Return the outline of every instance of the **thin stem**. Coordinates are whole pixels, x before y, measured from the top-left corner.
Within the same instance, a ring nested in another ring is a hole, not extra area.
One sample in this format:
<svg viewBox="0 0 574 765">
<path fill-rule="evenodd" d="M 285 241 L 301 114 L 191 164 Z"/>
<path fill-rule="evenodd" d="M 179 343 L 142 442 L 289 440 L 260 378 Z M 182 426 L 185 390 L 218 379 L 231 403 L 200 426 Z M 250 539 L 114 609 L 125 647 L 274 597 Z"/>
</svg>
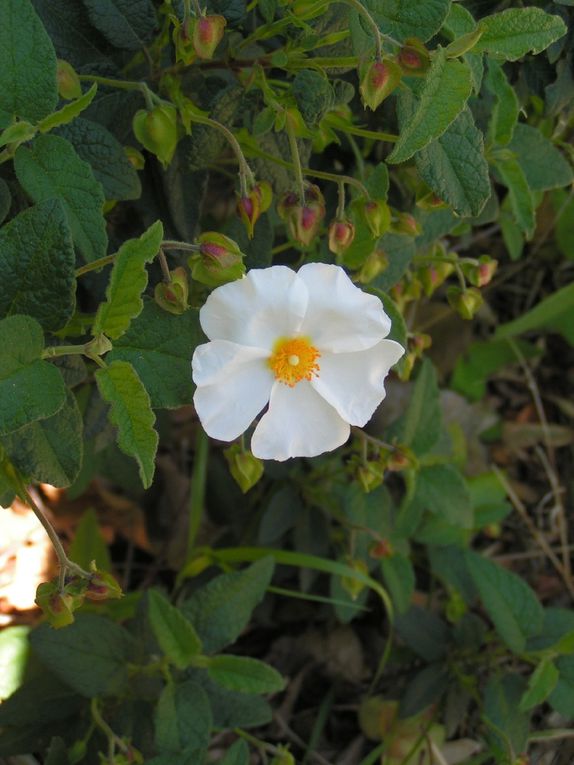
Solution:
<svg viewBox="0 0 574 765">
<path fill-rule="evenodd" d="M 54 548 L 60 567 L 60 585 L 62 588 L 67 570 L 86 579 L 91 578 L 91 573 L 86 571 L 69 559 L 55 530 L 31 495 L 23 482 L 19 480 L 18 492 L 33 511 L 45 530 Z"/>
<path fill-rule="evenodd" d="M 239 175 L 241 195 L 248 196 L 248 186 L 253 186 L 255 183 L 255 177 L 246 160 L 240 145 L 236 138 L 230 130 L 221 123 L 208 117 L 205 117 L 193 114 L 191 120 L 197 123 L 206 125 L 220 131 L 225 137 L 231 146 L 237 158 L 239 166 Z"/>
<path fill-rule="evenodd" d="M 292 165 L 295 174 L 298 190 L 300 204 L 305 205 L 305 187 L 299 151 L 295 134 L 288 115 L 285 127 L 288 138 L 291 153 Z"/>
<path fill-rule="evenodd" d="M 159 103 L 161 100 L 149 87 L 144 81 L 134 81 L 122 80 L 95 75 L 78 75 L 80 81 L 84 81 L 93 82 L 113 88 L 127 90 L 139 90 L 142 94 L 146 101 L 147 108 L 153 108 L 154 103 Z"/>
<path fill-rule="evenodd" d="M 102 717 L 98 706 L 98 702 L 97 698 L 92 698 L 90 709 L 92 717 L 97 726 L 99 727 L 108 739 L 113 753 L 113 749 L 116 745 L 125 755 L 129 752 L 129 748 L 123 740 L 114 732 L 106 721 Z"/>
<path fill-rule="evenodd" d="M 158 253 L 158 258 L 160 265 L 162 273 L 163 281 L 169 285 L 171 281 L 171 275 L 165 254 L 161 246 Z"/>
<path fill-rule="evenodd" d="M 172 250 L 178 250 L 196 252 L 200 251 L 200 245 L 183 242 L 172 240 L 164 240 L 161 246 L 163 249 Z"/>
<path fill-rule="evenodd" d="M 209 441 L 207 436 L 201 427 L 198 428 L 195 447 L 194 460 L 191 480 L 189 506 L 189 522 L 187 552 L 187 560 L 191 559 L 194 550 L 198 532 L 200 527 L 203 515 L 205 490 L 209 449 Z"/>
<path fill-rule="evenodd" d="M 113 263 L 117 253 L 113 253 L 93 261 L 79 268 L 75 272 L 75 277 L 77 278 L 85 274 L 90 272 L 99 270 L 109 264 Z"/>
<path fill-rule="evenodd" d="M 342 220 L 345 214 L 345 193 L 344 182 L 340 180 L 338 184 L 338 205 L 337 209 L 336 214 L 337 219 Z"/>
<path fill-rule="evenodd" d="M 70 355 L 84 355 L 86 352 L 87 344 L 82 344 L 80 345 L 70 345 L 50 346 L 44 349 L 42 353 L 42 358 L 47 359 Z"/>
<path fill-rule="evenodd" d="M 365 6 L 358 0 L 338 0 L 352 7 L 358 14 L 363 16 L 372 30 L 375 43 L 377 62 L 382 59 L 382 35 L 377 24 Z M 387 39 L 393 43 L 398 44 L 391 38 L 385 35 L 385 39 Z"/>
<path fill-rule="evenodd" d="M 354 435 L 358 436 L 358 437 L 375 445 L 380 448 L 384 448 L 392 451 L 396 451 L 398 449 L 395 446 L 370 435 L 360 428 L 353 426 L 351 429 Z"/>
</svg>

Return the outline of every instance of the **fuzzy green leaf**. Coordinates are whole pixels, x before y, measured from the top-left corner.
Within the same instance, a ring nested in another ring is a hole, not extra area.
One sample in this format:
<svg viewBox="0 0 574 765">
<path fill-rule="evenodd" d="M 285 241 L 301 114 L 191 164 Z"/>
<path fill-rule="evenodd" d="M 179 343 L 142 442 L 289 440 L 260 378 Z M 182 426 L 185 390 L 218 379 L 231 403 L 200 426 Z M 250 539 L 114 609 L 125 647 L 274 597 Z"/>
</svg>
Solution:
<svg viewBox="0 0 574 765">
<path fill-rule="evenodd" d="M 138 463 L 140 477 L 144 488 L 148 488 L 152 482 L 155 467 L 154 462 L 158 444 L 158 435 L 154 428 L 155 416 L 151 408 L 149 396 L 132 366 L 125 361 L 113 361 L 110 365 L 97 371 L 95 377 L 102 398 L 111 404 L 109 419 L 118 429 L 118 445 L 123 452 L 135 458 Z"/>
<path fill-rule="evenodd" d="M 433 447 L 440 437 L 441 423 L 441 417 L 439 401 L 439 393 L 435 368 L 427 358 L 422 364 L 414 386 L 406 412 L 401 417 L 389 430 L 388 435 L 397 438 L 400 443 L 410 447 L 416 453 L 420 455 L 427 453 Z"/>
<path fill-rule="evenodd" d="M 387 160 L 390 164 L 404 162 L 435 139 L 442 135 L 463 109 L 472 89 L 470 70 L 467 65 L 459 61 L 446 59 L 444 49 L 440 48 L 433 55 L 431 67 L 419 92 L 417 102 L 412 114 L 406 123 L 402 125 L 399 139 Z"/>
<path fill-rule="evenodd" d="M 475 126 L 471 111 L 466 107 L 444 134 L 416 154 L 417 169 L 421 177 L 434 192 L 460 216 L 477 216 L 480 212 L 491 194 L 488 166 L 484 153 L 483 133 Z"/>
<path fill-rule="evenodd" d="M 559 150 L 537 128 L 524 124 L 518 124 L 508 148 L 515 154 L 517 160 L 523 171 L 529 186 L 533 191 L 543 191 L 570 185 L 574 180 L 574 173 L 572 167 Z"/>
<path fill-rule="evenodd" d="M 209 701 L 203 689 L 193 681 L 187 681 L 178 684 L 170 683 L 162 691 L 155 712 L 155 743 L 158 749 L 172 753 L 187 752 L 194 750 L 201 750 L 208 746 L 212 721 L 212 715 Z M 199 758 L 194 762 L 201 762 Z"/>
<path fill-rule="evenodd" d="M 521 699 L 519 707 L 521 711 L 526 711 L 543 703 L 553 691 L 557 684 L 559 677 L 559 672 L 554 662 L 548 658 L 540 663 L 530 677 L 528 683 L 528 687 Z"/>
<path fill-rule="evenodd" d="M 508 197 L 515 221 L 528 240 L 532 237 L 536 225 L 534 201 L 533 194 L 521 165 L 512 155 L 496 158 L 496 169 L 508 191 Z"/>
<path fill-rule="evenodd" d="M 509 338 L 532 331 L 544 329 L 550 329 L 560 332 L 574 346 L 574 282 L 553 293 L 531 309 L 514 320 L 500 326 L 496 332 L 496 338 Z"/>
<path fill-rule="evenodd" d="M 514 89 L 509 82 L 502 66 L 494 58 L 489 58 L 486 84 L 488 89 L 495 96 L 496 102 L 492 111 L 489 126 L 489 131 L 493 141 L 501 145 L 506 145 L 512 138 L 518 119 L 520 108 L 518 98 Z"/>
<path fill-rule="evenodd" d="M 157 19 L 153 3 L 149 0 L 83 0 L 83 4 L 86 8 L 91 21 L 94 26 L 111 44 L 118 48 L 133 51 L 141 49 L 152 38 L 157 25 Z"/>
<path fill-rule="evenodd" d="M 33 422 L 21 428 L 15 433 L 7 435 L 2 441 L 10 460 L 24 476 L 38 482 L 44 482 L 59 487 L 66 487 L 72 484 L 79 472 L 83 458 L 82 418 L 74 395 L 68 390 L 65 404 L 58 412 L 50 417 Z"/>
<path fill-rule="evenodd" d="M 26 314 L 32 316 L 47 330 L 54 331 L 64 326 L 73 314 L 75 302 L 75 276 L 74 271 L 75 257 L 70 234 L 62 205 L 57 200 L 52 199 L 25 210 L 14 218 L 0 230 L 0 269 L 3 275 L 0 284 L 0 317 L 15 314 Z"/>
<path fill-rule="evenodd" d="M 96 180 L 89 165 L 81 160 L 69 142 L 57 135 L 39 135 L 30 147 L 20 146 L 15 156 L 14 167 L 19 181 L 29 196 L 36 202 L 57 198 L 62 202 L 74 242 L 87 262 L 105 256 L 107 245 L 107 233 L 102 212 L 104 197 L 101 186 Z"/>
<path fill-rule="evenodd" d="M 500 57 L 513 62 L 529 53 L 540 53 L 565 34 L 567 30 L 563 20 L 559 16 L 548 13 L 537 7 L 510 8 L 499 13 L 484 17 L 479 23 L 483 33 L 473 52 L 486 52 Z"/>
<path fill-rule="evenodd" d="M 41 359 L 44 343 L 43 333 L 39 324 L 30 316 L 14 315 L 0 321 L 0 347 L 3 351 L 0 355 L 0 436 L 9 433 L 38 420 L 50 417 L 60 410 L 66 400 L 66 391 L 62 376 L 55 366 Z"/>
<path fill-rule="evenodd" d="M 513 652 L 518 653 L 524 650 L 527 638 L 540 631 L 543 621 L 543 609 L 534 593 L 523 579 L 480 555 L 471 551 L 466 551 L 465 555 L 467 567 L 483 603 L 501 638 Z"/>
<path fill-rule="evenodd" d="M 66 104 L 60 109 L 42 120 L 37 126 L 41 132 L 47 132 L 59 126 L 66 125 L 77 117 L 88 107 L 94 98 L 97 91 L 97 85 L 95 82 L 90 89 L 79 98 Z"/>
<path fill-rule="evenodd" d="M 115 137 L 103 125 L 81 117 L 58 129 L 57 133 L 67 139 L 74 147 L 79 157 L 90 165 L 97 181 L 101 183 L 106 199 L 111 200 L 120 200 L 137 199 L 141 194 L 141 185 L 138 174 L 128 159 L 123 147 Z"/>
<path fill-rule="evenodd" d="M 193 658 L 200 653 L 202 647 L 200 639 L 192 624 L 179 609 L 175 607 L 157 590 L 150 590 L 148 596 L 148 617 L 155 636 L 161 649 L 170 662 L 179 669 L 184 669 L 189 666 Z"/>
<path fill-rule="evenodd" d="M 209 677 L 214 681 L 228 690 L 251 694 L 259 694 L 277 692 L 284 688 L 285 682 L 282 676 L 271 666 L 253 658 L 222 654 L 211 658 L 207 666 Z"/>
<path fill-rule="evenodd" d="M 56 57 L 52 43 L 49 37 L 29 0 L 2 0 L 2 10 L 0 28 L 0 111 L 34 121 L 40 120 L 52 112 L 56 106 L 58 99 L 56 77 Z"/>
<path fill-rule="evenodd" d="M 106 291 L 106 301 L 100 304 L 93 327 L 93 335 L 103 333 L 113 339 L 119 338 L 128 328 L 132 319 L 138 316 L 144 308 L 141 294 L 148 284 L 148 275 L 145 267 L 158 253 L 163 237 L 163 227 L 160 221 L 156 221 L 140 238 L 126 241 L 116 255 L 110 281 Z"/>
<path fill-rule="evenodd" d="M 382 32 L 402 42 L 409 37 L 416 37 L 424 42 L 430 39 L 440 28 L 449 11 L 450 0 L 427 0 L 423 3 L 418 0 L 362 0 L 362 4 L 368 9 Z M 352 27 L 353 41 L 356 54 L 363 55 L 367 46 L 373 47 L 372 32 L 361 15 L 354 13 Z"/>
<path fill-rule="evenodd" d="M 144 298 L 144 307 L 142 312 L 131 324 L 125 333 L 114 343 L 114 347 L 107 357 L 108 360 L 123 360 L 132 364 L 150 396 L 152 408 L 174 408 L 191 403 L 194 389 L 190 372 L 190 359 L 195 348 L 201 340 L 202 335 L 199 325 L 198 312 L 192 308 L 181 315 L 174 315 L 165 311 L 149 298 Z"/>
<path fill-rule="evenodd" d="M 94 510 L 89 508 L 82 516 L 80 521 L 75 530 L 74 535 L 69 551 L 70 558 L 87 571 L 92 561 L 96 562 L 98 571 L 111 572 L 112 566 L 110 554 Z"/>
<path fill-rule="evenodd" d="M 444 519 L 449 524 L 463 528 L 470 529 L 473 525 L 473 515 L 470 494 L 464 478 L 458 470 L 451 465 L 434 465 L 422 468 L 417 475 L 416 484 L 416 498 L 425 509 Z"/>
</svg>

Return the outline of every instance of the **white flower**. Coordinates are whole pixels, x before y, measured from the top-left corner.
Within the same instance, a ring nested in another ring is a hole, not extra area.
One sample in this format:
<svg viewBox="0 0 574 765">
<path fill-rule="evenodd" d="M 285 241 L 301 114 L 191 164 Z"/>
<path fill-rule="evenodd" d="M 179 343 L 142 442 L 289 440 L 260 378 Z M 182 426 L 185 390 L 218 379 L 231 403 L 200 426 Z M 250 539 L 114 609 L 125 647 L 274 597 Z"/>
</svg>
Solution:
<svg viewBox="0 0 574 765">
<path fill-rule="evenodd" d="M 213 438 L 229 442 L 242 434 L 267 404 L 268 408 L 256 427 L 251 442 L 252 453 L 257 457 L 282 461 L 292 457 L 312 457 L 336 448 L 347 440 L 351 425 L 364 426 L 385 396 L 384 378 L 405 351 L 397 342 L 384 339 L 390 331 L 391 322 L 378 298 L 360 291 L 339 266 L 311 262 L 296 273 L 283 265 L 251 271 L 243 279 L 221 286 L 213 291 L 200 311 L 200 323 L 210 342 L 197 347 L 192 359 L 193 379 L 197 386 L 194 403 L 204 429 Z"/>
</svg>

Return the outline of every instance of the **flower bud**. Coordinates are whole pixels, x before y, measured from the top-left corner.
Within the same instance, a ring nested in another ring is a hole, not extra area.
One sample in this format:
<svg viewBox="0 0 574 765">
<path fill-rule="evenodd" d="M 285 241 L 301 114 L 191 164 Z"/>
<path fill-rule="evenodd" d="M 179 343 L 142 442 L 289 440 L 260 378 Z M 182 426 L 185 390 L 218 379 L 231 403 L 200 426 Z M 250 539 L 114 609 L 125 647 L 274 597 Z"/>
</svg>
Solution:
<svg viewBox="0 0 574 765">
<path fill-rule="evenodd" d="M 422 356 L 424 351 L 431 347 L 432 343 L 432 338 L 429 334 L 421 333 L 416 333 L 411 339 L 412 350 L 418 357 Z"/>
<path fill-rule="evenodd" d="M 384 459 L 387 469 L 394 472 L 399 472 L 414 467 L 417 462 L 416 458 L 410 449 L 403 448 L 396 448 L 391 451 Z"/>
<path fill-rule="evenodd" d="M 434 210 L 446 208 L 447 204 L 437 195 L 432 190 L 417 197 L 416 206 L 423 210 Z"/>
<path fill-rule="evenodd" d="M 145 159 L 142 153 L 134 147 L 130 146 L 124 147 L 124 151 L 129 161 L 133 167 L 137 170 L 142 170 L 145 165 Z"/>
<path fill-rule="evenodd" d="M 74 622 L 73 612 L 83 604 L 84 594 L 88 581 L 78 577 L 74 577 L 61 590 L 58 580 L 42 583 L 37 587 L 35 602 L 42 610 L 49 624 L 56 629 L 64 627 Z"/>
<path fill-rule="evenodd" d="M 291 238 L 307 247 L 313 240 L 317 234 L 325 214 L 325 205 L 323 197 L 318 187 L 310 184 L 305 190 L 305 197 L 304 204 L 300 204 L 300 200 L 294 192 L 290 192 L 283 197 L 278 206 L 278 214 L 286 221 Z"/>
<path fill-rule="evenodd" d="M 172 104 L 164 103 L 150 110 L 139 110 L 134 116 L 132 125 L 134 134 L 143 146 L 160 160 L 164 167 L 169 164 L 174 155 L 178 140 L 177 117 L 177 110 Z"/>
<path fill-rule="evenodd" d="M 357 479 L 365 493 L 369 493 L 370 492 L 382 484 L 384 477 L 384 470 L 378 462 L 369 461 L 369 462 L 359 465 L 357 472 Z"/>
<path fill-rule="evenodd" d="M 243 260 L 244 256 L 236 242 L 224 235 L 216 232 L 205 232 L 199 236 L 198 241 L 200 246 L 199 260 L 195 254 L 189 259 L 189 264 L 192 269 L 192 278 L 206 285 L 215 287 L 237 279 L 244 275 L 245 271 Z"/>
<path fill-rule="evenodd" d="M 416 237 L 420 235 L 422 231 L 420 224 L 416 220 L 410 213 L 397 213 L 395 220 L 392 221 L 391 230 L 394 233 L 406 234 L 410 236 Z"/>
<path fill-rule="evenodd" d="M 271 761 L 270 765 L 296 765 L 296 762 L 293 756 L 289 751 L 289 750 L 281 746 L 279 746 L 272 760 Z"/>
<path fill-rule="evenodd" d="M 392 557 L 394 553 L 394 550 L 392 545 L 388 539 L 382 539 L 375 542 L 370 546 L 369 550 L 369 554 L 372 558 L 379 559 L 387 559 Z"/>
<path fill-rule="evenodd" d="M 341 255 L 349 248 L 353 241 L 355 236 L 355 226 L 348 220 L 333 220 L 329 227 L 328 236 L 329 248 L 331 252 L 337 255 Z"/>
<path fill-rule="evenodd" d="M 386 59 L 381 61 L 375 61 L 361 68 L 360 77 L 360 91 L 364 106 L 372 110 L 376 110 L 383 100 L 398 86 L 402 75 L 400 67 L 395 63 Z"/>
<path fill-rule="evenodd" d="M 237 206 L 237 212 L 245 225 L 249 239 L 253 238 L 255 224 L 261 215 L 269 208 L 272 198 L 272 190 L 270 184 L 266 181 L 262 181 L 253 187 L 247 196 L 243 196 L 238 199 Z"/>
<path fill-rule="evenodd" d="M 472 319 L 483 303 L 483 299 L 479 290 L 473 287 L 463 289 L 457 286 L 451 286 L 446 290 L 447 299 L 452 308 L 464 319 L 468 320 Z"/>
<path fill-rule="evenodd" d="M 491 280 L 498 266 L 498 262 L 487 255 L 479 256 L 478 265 L 470 264 L 463 264 L 463 272 L 471 284 L 477 287 L 482 287 L 488 284 Z"/>
<path fill-rule="evenodd" d="M 82 94 L 81 84 L 78 76 L 71 64 L 64 60 L 58 58 L 57 63 L 57 83 L 58 93 L 61 98 L 65 100 L 72 100 L 80 98 Z"/>
<path fill-rule="evenodd" d="M 409 352 L 403 356 L 399 364 L 396 368 L 397 374 L 399 378 L 403 383 L 409 380 L 417 359 L 417 354 L 413 352 Z"/>
<path fill-rule="evenodd" d="M 123 593 L 115 578 L 110 573 L 99 571 L 93 567 L 93 573 L 88 582 L 87 588 L 85 592 L 85 597 L 90 600 L 96 601 L 112 599 L 118 599 L 123 597 Z"/>
<path fill-rule="evenodd" d="M 363 200 L 358 203 L 359 209 L 363 217 L 373 236 L 378 238 L 384 234 L 389 228 L 391 221 L 391 214 L 390 209 L 386 202 L 379 200 Z"/>
<path fill-rule="evenodd" d="M 397 56 L 397 60 L 404 73 L 408 75 L 424 75 L 430 66 L 430 55 L 428 51 L 421 41 L 416 38 L 408 38 L 401 48 Z"/>
<path fill-rule="evenodd" d="M 201 16 L 194 21 L 192 37 L 194 49 L 198 57 L 202 59 L 212 59 L 216 49 L 223 37 L 225 27 L 227 23 L 225 17 L 218 15 L 211 15 L 207 16 Z"/>
<path fill-rule="evenodd" d="M 364 589 L 366 585 L 360 579 L 349 576 L 343 576 L 341 579 L 341 585 L 351 598 L 351 600 L 355 601 Z M 347 558 L 345 561 L 346 564 L 361 574 L 368 574 L 368 567 L 364 561 Z"/>
<path fill-rule="evenodd" d="M 417 276 L 422 285 L 425 296 L 430 297 L 434 292 L 448 277 L 454 270 L 454 264 L 443 262 L 436 262 L 417 270 Z"/>
<path fill-rule="evenodd" d="M 189 287 L 187 273 L 185 269 L 180 266 L 170 272 L 170 283 L 162 282 L 157 284 L 154 290 L 154 299 L 157 304 L 166 311 L 175 315 L 182 315 L 189 307 L 188 301 L 189 291 Z"/>
<path fill-rule="evenodd" d="M 388 255 L 381 249 L 376 249 L 366 259 L 357 275 L 357 279 L 359 282 L 367 284 L 374 280 L 379 274 L 386 270 L 389 264 Z"/>
<path fill-rule="evenodd" d="M 172 37 L 175 48 L 175 52 L 176 62 L 180 62 L 187 66 L 193 63 L 197 56 L 192 37 L 192 30 L 193 20 L 188 18 L 182 23 L 177 22 L 173 32 Z"/>
<path fill-rule="evenodd" d="M 229 467 L 231 474 L 243 493 L 247 493 L 262 477 L 264 470 L 263 462 L 248 451 L 244 451 L 238 444 L 235 444 L 224 450 L 224 455 Z"/>
<path fill-rule="evenodd" d="M 86 756 L 87 750 L 87 743 L 85 739 L 76 740 L 68 749 L 67 752 L 68 760 L 72 765 L 76 765 L 76 763 L 82 762 Z"/>
</svg>

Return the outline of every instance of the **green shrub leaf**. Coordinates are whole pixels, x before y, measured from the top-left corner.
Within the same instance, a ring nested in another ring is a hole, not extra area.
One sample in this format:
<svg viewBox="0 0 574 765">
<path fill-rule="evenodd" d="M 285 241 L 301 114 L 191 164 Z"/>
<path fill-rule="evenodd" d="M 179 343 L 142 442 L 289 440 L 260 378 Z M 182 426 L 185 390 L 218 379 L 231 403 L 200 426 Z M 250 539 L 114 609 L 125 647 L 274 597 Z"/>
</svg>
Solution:
<svg viewBox="0 0 574 765">
<path fill-rule="evenodd" d="M 277 692 L 284 688 L 285 682 L 282 676 L 271 666 L 253 658 L 222 654 L 211 658 L 207 667 L 208 674 L 211 679 L 228 690 L 251 694 L 259 694 Z"/>
<path fill-rule="evenodd" d="M 156 221 L 140 238 L 126 241 L 116 254 L 109 284 L 106 291 L 106 301 L 100 304 L 92 330 L 94 335 L 103 333 L 113 339 L 119 338 L 128 328 L 132 319 L 138 316 L 144 308 L 141 294 L 148 284 L 148 275 L 145 267 L 158 253 L 163 236 L 163 227 L 160 221 Z"/>
<path fill-rule="evenodd" d="M 542 191 L 567 186 L 574 181 L 574 173 L 572 167 L 559 150 L 538 129 L 522 123 L 517 125 L 512 139 L 508 147 L 514 154 L 523 171 L 529 186 L 533 191 Z"/>
<path fill-rule="evenodd" d="M 543 621 L 543 609 L 535 595 L 526 582 L 516 575 L 476 553 L 467 550 L 465 554 L 468 569 L 482 601 L 500 636 L 511 650 L 518 653 L 524 650 L 527 638 L 535 634 L 541 629 Z"/>
<path fill-rule="evenodd" d="M 390 163 L 404 162 L 432 141 L 442 135 L 463 109 L 472 89 L 470 71 L 467 65 L 457 60 L 446 60 L 444 49 L 440 48 L 433 55 L 431 67 L 419 92 L 414 108 L 405 121 L 401 121 L 401 132 L 399 138 L 387 160 Z"/>
<path fill-rule="evenodd" d="M 98 571 L 111 572 L 112 568 L 111 558 L 108 547 L 104 539 L 94 510 L 90 507 L 82 516 L 80 521 L 75 530 L 74 535 L 69 551 L 69 557 L 87 571 L 92 561 L 96 562 Z"/>
<path fill-rule="evenodd" d="M 81 160 L 69 142 L 57 135 L 39 135 L 32 144 L 31 148 L 20 146 L 14 160 L 15 171 L 19 181 L 31 198 L 36 202 L 57 198 L 62 202 L 74 242 L 86 261 L 92 261 L 105 255 L 107 244 L 107 236 L 102 210 L 104 198 L 101 186 L 96 180 L 89 165 Z"/>
<path fill-rule="evenodd" d="M 527 689 L 521 698 L 519 707 L 521 711 L 527 711 L 543 703 L 553 691 L 557 684 L 559 677 L 559 672 L 555 664 L 550 658 L 542 660 L 529 679 Z"/>
<path fill-rule="evenodd" d="M 152 629 L 161 649 L 170 662 L 180 669 L 184 669 L 189 666 L 193 658 L 200 653 L 202 647 L 201 642 L 191 622 L 157 590 L 150 590 L 148 596 L 148 616 Z"/>
<path fill-rule="evenodd" d="M 37 320 L 45 330 L 54 331 L 64 326 L 73 314 L 75 302 L 75 278 L 74 271 L 75 257 L 72 242 L 63 207 L 58 200 L 52 199 L 41 203 L 20 213 L 0 230 L 0 266 L 3 276 L 0 282 L 0 316 L 15 314 L 27 314 Z"/>
<path fill-rule="evenodd" d="M 41 359 L 44 343 L 43 333 L 39 324 L 29 316 L 15 315 L 0 321 L 0 347 L 3 351 L 0 355 L 0 435 L 7 434 L 33 422 L 50 417 L 60 410 L 66 399 L 66 389 L 61 374 L 55 366 Z"/>
<path fill-rule="evenodd" d="M 532 331 L 548 329 L 560 332 L 574 346 L 574 324 L 571 319 L 574 314 L 574 284 L 569 284 L 544 299 L 533 308 L 520 316 L 516 319 L 500 326 L 496 332 L 496 338 L 509 338 Z"/>
<path fill-rule="evenodd" d="M 0 26 L 0 110 L 9 114 L 34 121 L 40 120 L 52 112 L 56 106 L 58 98 L 56 79 L 56 57 L 52 43 L 33 7 L 30 0 L 2 0 L 2 22 Z"/>
<path fill-rule="evenodd" d="M 137 374 L 129 363 L 122 361 L 113 361 L 110 365 L 96 372 L 95 377 L 102 398 L 111 404 L 109 419 L 118 429 L 118 445 L 123 452 L 135 458 L 138 463 L 140 478 L 145 489 L 152 484 L 155 466 L 154 462 L 158 444 L 158 435 L 154 428 L 155 416 L 151 409 L 149 396 Z"/>
<path fill-rule="evenodd" d="M 183 752 L 200 751 L 207 747 L 212 723 L 212 714 L 208 698 L 202 688 L 192 681 L 187 681 L 177 684 L 171 683 L 164 688 L 160 696 L 155 713 L 155 742 L 158 749 L 174 753 Z M 197 758 L 196 762 L 202 761 Z"/>
<path fill-rule="evenodd" d="M 473 52 L 487 52 L 501 57 L 513 62 L 529 53 L 540 53 L 565 34 L 567 30 L 563 21 L 559 16 L 547 13 L 540 8 L 532 7 L 525 8 L 510 8 L 499 13 L 484 17 L 479 23 L 483 33 Z"/>
<path fill-rule="evenodd" d="M 38 125 L 40 132 L 47 132 L 61 125 L 65 125 L 73 120 L 87 108 L 94 98 L 97 91 L 97 84 L 94 83 L 90 89 L 79 98 L 67 104 L 56 112 L 45 117 Z"/>
<path fill-rule="evenodd" d="M 413 389 L 407 410 L 395 424 L 389 429 L 391 437 L 395 436 L 399 442 L 413 449 L 416 454 L 421 455 L 427 453 L 439 439 L 441 430 L 441 419 L 438 384 L 434 367 L 429 360 L 424 360 L 422 364 Z"/>
<path fill-rule="evenodd" d="M 505 146 L 512 138 L 518 119 L 520 107 L 517 95 L 514 89 L 510 84 L 502 66 L 494 59 L 490 58 L 488 62 L 488 71 L 486 79 L 487 88 L 495 96 L 496 102 L 492 111 L 489 126 L 490 134 L 494 142 Z"/>
<path fill-rule="evenodd" d="M 91 22 L 111 44 L 118 48 L 128 50 L 139 50 L 150 40 L 157 26 L 157 20 L 153 3 L 149 0 L 105 0 L 83 0 L 83 4 L 87 10 Z"/>
<path fill-rule="evenodd" d="M 417 37 L 424 42 L 430 39 L 440 28 L 449 11 L 450 4 L 449 0 L 428 0 L 423 4 L 417 0 L 362 0 L 362 4 L 367 8 L 377 23 L 382 32 L 402 41 L 410 37 Z M 360 15 L 354 14 L 354 23 L 352 28 L 358 25 L 358 33 L 354 32 L 353 37 L 355 52 L 360 55 L 364 54 L 367 45 L 372 46 L 372 33 Z"/>
<path fill-rule="evenodd" d="M 496 168 L 504 184 L 508 190 L 508 197 L 515 221 L 527 239 L 532 237 L 535 227 L 535 208 L 533 195 L 525 174 L 521 166 L 513 155 L 496 158 Z"/>
</svg>

